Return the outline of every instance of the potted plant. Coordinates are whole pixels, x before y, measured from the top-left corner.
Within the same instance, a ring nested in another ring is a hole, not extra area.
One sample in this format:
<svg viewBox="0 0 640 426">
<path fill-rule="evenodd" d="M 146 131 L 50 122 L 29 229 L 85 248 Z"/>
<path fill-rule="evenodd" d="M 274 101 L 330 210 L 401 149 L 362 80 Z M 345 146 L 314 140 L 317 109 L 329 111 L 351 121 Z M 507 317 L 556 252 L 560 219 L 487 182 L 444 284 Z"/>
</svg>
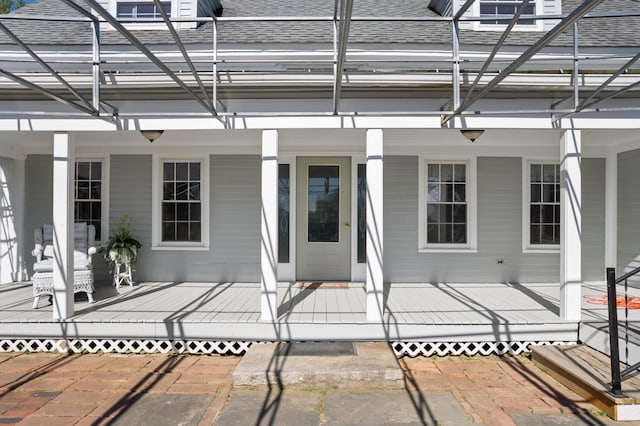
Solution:
<svg viewBox="0 0 640 426">
<path fill-rule="evenodd" d="M 131 286 L 133 283 L 131 275 L 132 268 L 137 261 L 138 252 L 142 245 L 138 240 L 132 237 L 131 230 L 132 218 L 127 215 L 122 215 L 112 226 L 112 235 L 98 247 L 98 252 L 102 253 L 110 268 L 114 274 L 114 284 L 118 287 L 122 282 L 126 282 Z"/>
</svg>

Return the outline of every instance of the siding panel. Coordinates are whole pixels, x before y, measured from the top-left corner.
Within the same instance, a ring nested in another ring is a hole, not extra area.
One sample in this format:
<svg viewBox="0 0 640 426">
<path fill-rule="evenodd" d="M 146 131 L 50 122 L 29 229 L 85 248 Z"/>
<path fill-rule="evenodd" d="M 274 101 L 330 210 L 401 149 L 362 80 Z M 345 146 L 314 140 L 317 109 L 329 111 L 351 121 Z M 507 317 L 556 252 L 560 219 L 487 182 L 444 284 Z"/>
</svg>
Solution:
<svg viewBox="0 0 640 426">
<path fill-rule="evenodd" d="M 559 256 L 555 254 L 522 254 L 522 175 L 520 158 L 499 158 L 479 157 L 477 162 L 478 178 L 478 253 L 417 253 L 418 240 L 418 157 L 385 157 L 385 207 L 385 280 L 393 282 L 473 282 L 477 283 L 500 282 L 557 282 L 559 277 Z M 504 259 L 504 264 L 498 264 L 497 259 Z"/>
<path fill-rule="evenodd" d="M 625 270 L 640 266 L 640 192 L 638 189 L 638 182 L 640 182 L 640 169 L 637 164 L 640 164 L 640 150 L 635 150 L 618 154 L 618 250 L 617 254 L 618 264 L 617 268 L 619 273 Z"/>
<path fill-rule="evenodd" d="M 260 239 L 260 162 L 258 156 L 210 156 L 210 251 L 151 250 L 152 158 L 149 154 L 132 156 L 111 156 L 111 217 L 115 219 L 125 212 L 134 218 L 134 234 L 144 245 L 136 270 L 134 279 L 152 281 L 259 281 Z"/>
<path fill-rule="evenodd" d="M 30 254 L 34 246 L 33 231 L 36 226 L 42 226 L 43 223 L 52 223 L 53 187 L 52 181 L 53 175 L 53 162 L 51 155 L 28 155 L 25 161 L 25 200 L 24 235 L 25 242 L 24 246 L 23 257 L 27 266 L 27 273 L 30 277 L 33 273 L 34 257 Z"/>
<path fill-rule="evenodd" d="M 604 281 L 604 261 L 605 249 L 604 245 L 605 233 L 604 227 L 605 215 L 604 201 L 605 197 L 605 171 L 606 163 L 604 159 L 583 159 L 582 182 L 582 196 L 583 206 L 582 227 L 583 231 L 582 260 L 582 281 Z"/>
</svg>

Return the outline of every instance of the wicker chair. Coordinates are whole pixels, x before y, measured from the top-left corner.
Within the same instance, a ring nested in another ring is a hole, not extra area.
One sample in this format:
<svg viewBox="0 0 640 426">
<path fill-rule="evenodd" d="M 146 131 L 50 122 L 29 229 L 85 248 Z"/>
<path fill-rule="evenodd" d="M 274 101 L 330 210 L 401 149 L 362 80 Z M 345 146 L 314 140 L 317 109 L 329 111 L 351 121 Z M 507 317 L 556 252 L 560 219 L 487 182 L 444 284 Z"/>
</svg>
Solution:
<svg viewBox="0 0 640 426">
<path fill-rule="evenodd" d="M 74 294 L 80 292 L 86 293 L 89 302 L 93 304 L 94 280 L 92 262 L 92 255 L 96 253 L 95 242 L 95 226 L 77 222 L 74 226 L 74 281 L 73 288 Z M 33 294 L 34 300 L 32 308 L 37 310 L 40 296 L 46 295 L 53 296 L 53 263 L 54 259 L 53 238 L 53 226 L 48 223 L 43 226 L 35 228 L 34 235 L 35 247 L 31 254 L 37 259 L 34 265 L 33 283 Z"/>
</svg>

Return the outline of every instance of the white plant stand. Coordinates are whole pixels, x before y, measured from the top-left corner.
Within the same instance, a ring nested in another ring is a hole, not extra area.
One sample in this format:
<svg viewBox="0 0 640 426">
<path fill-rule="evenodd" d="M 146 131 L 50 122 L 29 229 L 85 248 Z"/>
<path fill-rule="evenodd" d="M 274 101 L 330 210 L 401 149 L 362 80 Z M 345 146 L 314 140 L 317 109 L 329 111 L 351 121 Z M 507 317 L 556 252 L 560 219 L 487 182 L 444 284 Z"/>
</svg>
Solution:
<svg viewBox="0 0 640 426">
<path fill-rule="evenodd" d="M 116 261 L 114 267 L 113 282 L 117 290 L 123 283 L 133 287 L 132 271 L 130 259 L 128 253 L 123 253 L 120 257 L 120 261 Z"/>
</svg>

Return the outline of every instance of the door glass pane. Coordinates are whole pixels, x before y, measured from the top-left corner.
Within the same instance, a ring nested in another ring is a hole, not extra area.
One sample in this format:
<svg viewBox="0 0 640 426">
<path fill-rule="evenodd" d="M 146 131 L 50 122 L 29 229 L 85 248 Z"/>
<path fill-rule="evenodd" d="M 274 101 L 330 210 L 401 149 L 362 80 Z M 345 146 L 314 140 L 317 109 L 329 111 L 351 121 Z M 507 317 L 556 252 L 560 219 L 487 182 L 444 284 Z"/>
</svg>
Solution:
<svg viewBox="0 0 640 426">
<path fill-rule="evenodd" d="M 289 164 L 279 164 L 279 176 L 278 181 L 279 197 L 278 220 L 279 224 L 278 253 L 279 263 L 290 263 L 290 257 L 289 231 L 290 213 L 290 173 Z"/>
<path fill-rule="evenodd" d="M 308 171 L 308 242 L 339 242 L 339 166 L 309 166 Z"/>
<path fill-rule="evenodd" d="M 357 175 L 357 216 L 358 220 L 357 237 L 357 263 L 366 263 L 366 164 L 358 164 Z"/>
</svg>

